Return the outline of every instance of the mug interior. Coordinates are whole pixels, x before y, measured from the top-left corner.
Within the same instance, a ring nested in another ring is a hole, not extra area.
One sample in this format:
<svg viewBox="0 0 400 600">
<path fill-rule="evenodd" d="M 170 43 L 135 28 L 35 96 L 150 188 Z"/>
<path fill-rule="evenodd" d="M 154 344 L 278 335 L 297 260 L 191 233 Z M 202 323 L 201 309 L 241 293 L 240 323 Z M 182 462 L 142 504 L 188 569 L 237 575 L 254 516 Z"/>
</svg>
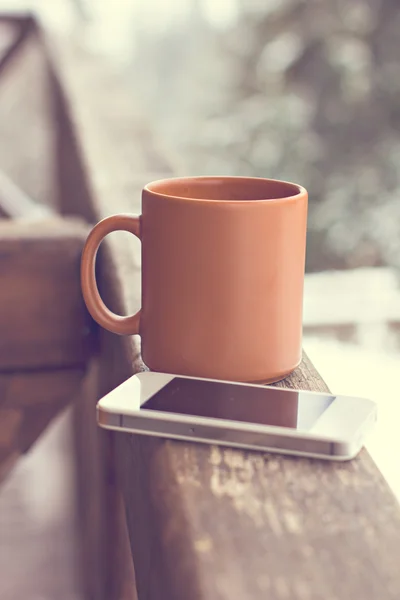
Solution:
<svg viewBox="0 0 400 600">
<path fill-rule="evenodd" d="M 229 201 L 246 201 L 269 200 L 288 198 L 302 194 L 303 188 L 295 184 L 277 180 L 247 177 L 194 177 L 192 178 L 175 178 L 156 181 L 144 186 L 148 191 L 165 196 L 186 199 Z"/>
</svg>

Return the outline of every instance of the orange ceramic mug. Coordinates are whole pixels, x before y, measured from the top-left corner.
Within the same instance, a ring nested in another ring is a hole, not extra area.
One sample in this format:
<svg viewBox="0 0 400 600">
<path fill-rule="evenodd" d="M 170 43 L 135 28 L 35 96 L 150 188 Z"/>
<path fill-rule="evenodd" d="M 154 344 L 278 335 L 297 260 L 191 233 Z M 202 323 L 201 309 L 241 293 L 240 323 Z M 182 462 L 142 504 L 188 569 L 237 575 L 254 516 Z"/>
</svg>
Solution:
<svg viewBox="0 0 400 600">
<path fill-rule="evenodd" d="M 99 222 L 90 233 L 83 251 L 81 273 L 83 294 L 89 312 L 100 325 L 117 334 L 141 334 L 143 360 L 151 370 L 210 378 L 255 382 L 272 382 L 284 378 L 299 364 L 301 358 L 303 285 L 305 260 L 307 207 L 307 191 L 299 185 L 268 179 L 240 177 L 195 177 L 160 180 L 146 185 L 142 194 L 142 215 L 114 215 Z M 95 277 L 95 258 L 100 243 L 107 234 L 119 230 L 129 231 L 142 240 L 142 308 L 135 316 L 117 316 L 106 308 L 98 293 Z"/>
</svg>

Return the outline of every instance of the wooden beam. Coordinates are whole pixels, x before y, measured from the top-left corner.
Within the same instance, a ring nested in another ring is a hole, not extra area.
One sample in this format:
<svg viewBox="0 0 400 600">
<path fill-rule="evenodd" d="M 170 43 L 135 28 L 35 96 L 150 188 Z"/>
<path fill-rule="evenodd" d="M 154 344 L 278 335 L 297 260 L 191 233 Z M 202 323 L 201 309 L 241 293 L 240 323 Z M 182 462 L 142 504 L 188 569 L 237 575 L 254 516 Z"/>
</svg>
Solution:
<svg viewBox="0 0 400 600">
<path fill-rule="evenodd" d="M 84 376 L 84 370 L 79 368 L 45 371 L 23 372 L 16 371 L 5 373 L 0 373 L 0 484 L 20 456 L 27 451 L 45 429 L 50 421 L 56 417 L 71 401 L 76 396 Z"/>
<path fill-rule="evenodd" d="M 83 365 L 87 360 L 91 342 L 90 333 L 91 324 L 84 306 L 80 289 L 79 265 L 82 247 L 88 231 L 87 226 L 78 219 L 51 218 L 45 221 L 14 221 L 0 220 L 0 371 L 33 368 L 44 368 Z"/>
<path fill-rule="evenodd" d="M 399 550 L 400 513 L 398 504 L 379 472 L 365 451 L 350 464 L 335 464 L 191 444 L 157 440 L 124 434 L 116 436 L 118 464 L 122 477 L 137 580 L 139 598 L 176 600 L 281 599 L 323 598 L 332 599 L 362 598 L 366 600 L 399 598 L 400 586 L 397 557 Z M 306 358 L 301 367 L 283 386 L 326 391 L 326 387 Z"/>
</svg>

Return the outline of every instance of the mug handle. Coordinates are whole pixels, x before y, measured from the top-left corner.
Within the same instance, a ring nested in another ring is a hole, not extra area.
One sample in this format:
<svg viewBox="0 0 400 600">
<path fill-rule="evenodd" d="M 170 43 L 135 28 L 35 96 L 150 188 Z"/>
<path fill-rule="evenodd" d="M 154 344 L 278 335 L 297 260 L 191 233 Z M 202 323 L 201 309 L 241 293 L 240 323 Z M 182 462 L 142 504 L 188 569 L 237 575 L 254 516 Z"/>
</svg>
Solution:
<svg viewBox="0 0 400 600">
<path fill-rule="evenodd" d="M 89 235 L 85 243 L 82 254 L 81 265 L 81 287 L 85 303 L 89 312 L 96 322 L 104 328 L 111 332 L 121 335 L 131 335 L 139 333 L 140 317 L 140 309 L 136 314 L 129 316 L 121 316 L 114 313 L 107 308 L 100 296 L 96 280 L 95 272 L 96 256 L 100 245 L 104 238 L 110 233 L 116 231 L 126 231 L 131 233 L 140 239 L 140 217 L 135 215 L 123 214 L 106 217 L 95 225 Z"/>
</svg>

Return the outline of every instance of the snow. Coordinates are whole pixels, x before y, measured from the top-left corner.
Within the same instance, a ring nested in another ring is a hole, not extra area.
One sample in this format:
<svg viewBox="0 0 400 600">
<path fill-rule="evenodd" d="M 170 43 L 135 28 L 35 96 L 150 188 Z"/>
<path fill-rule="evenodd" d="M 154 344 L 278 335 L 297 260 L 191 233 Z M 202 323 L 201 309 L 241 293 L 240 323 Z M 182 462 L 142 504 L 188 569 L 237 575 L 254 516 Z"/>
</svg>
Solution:
<svg viewBox="0 0 400 600">
<path fill-rule="evenodd" d="M 400 393 L 398 379 L 400 372 L 400 353 L 379 351 L 374 351 L 358 345 L 345 343 L 332 339 L 324 339 L 316 337 L 304 336 L 304 347 L 315 366 L 330 388 L 332 392 L 336 394 L 353 395 L 370 398 L 378 403 L 378 421 L 376 429 L 367 441 L 367 448 L 395 494 L 400 499 Z"/>
</svg>

